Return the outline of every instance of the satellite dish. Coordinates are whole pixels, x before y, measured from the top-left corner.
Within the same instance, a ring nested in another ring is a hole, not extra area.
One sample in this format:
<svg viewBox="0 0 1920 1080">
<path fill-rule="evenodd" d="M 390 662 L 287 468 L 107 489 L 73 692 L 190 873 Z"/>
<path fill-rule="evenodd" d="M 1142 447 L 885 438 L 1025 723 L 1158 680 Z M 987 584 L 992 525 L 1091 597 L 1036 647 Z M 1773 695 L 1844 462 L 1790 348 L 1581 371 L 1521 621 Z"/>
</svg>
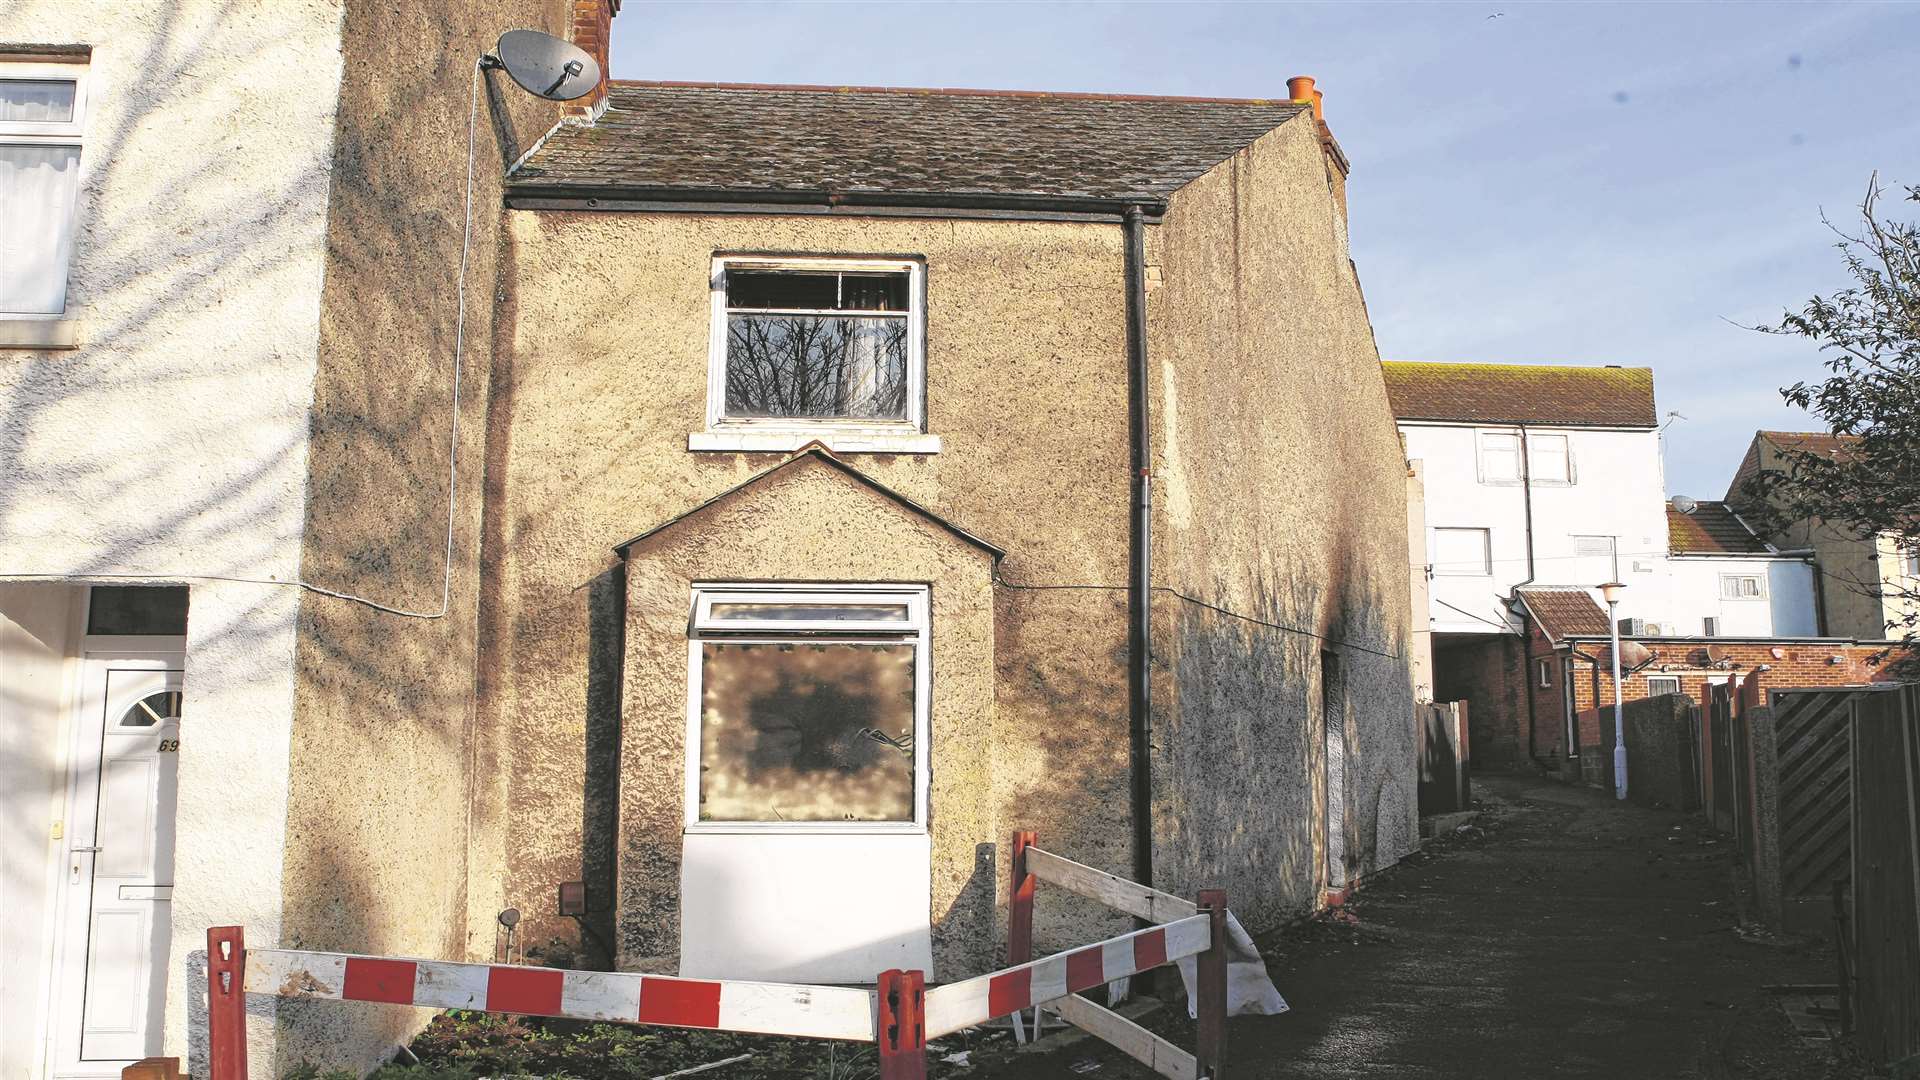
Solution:
<svg viewBox="0 0 1920 1080">
<path fill-rule="evenodd" d="M 517 908 L 510 908 L 501 911 L 497 917 L 500 924 L 510 930 L 520 921 L 521 915 Z"/>
<path fill-rule="evenodd" d="M 1670 500 L 1670 504 L 1674 510 L 1685 515 L 1691 515 L 1696 511 L 1698 504 L 1694 499 L 1683 495 L 1676 495 Z"/>
<path fill-rule="evenodd" d="M 587 52 L 557 37 L 533 30 L 517 29 L 504 33 L 498 40 L 493 54 L 486 58 L 486 66 L 502 68 L 524 89 L 536 96 L 555 101 L 570 101 L 586 95 L 598 86 L 602 75 L 598 62 Z"/>
</svg>

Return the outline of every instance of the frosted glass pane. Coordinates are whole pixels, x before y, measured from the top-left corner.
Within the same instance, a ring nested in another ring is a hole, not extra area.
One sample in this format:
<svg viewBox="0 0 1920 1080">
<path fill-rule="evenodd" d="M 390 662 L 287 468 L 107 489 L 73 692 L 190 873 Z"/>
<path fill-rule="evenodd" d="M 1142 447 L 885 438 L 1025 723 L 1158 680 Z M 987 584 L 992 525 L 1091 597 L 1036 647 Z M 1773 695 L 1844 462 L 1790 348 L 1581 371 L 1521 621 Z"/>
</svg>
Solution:
<svg viewBox="0 0 1920 1080">
<path fill-rule="evenodd" d="M 0 313 L 58 314 L 64 310 L 68 270 L 72 252 L 75 199 L 80 147 L 0 143 Z"/>
<path fill-rule="evenodd" d="M 71 123 L 74 117 L 76 82 L 69 80 L 0 79 L 0 122 L 55 123 Z"/>
</svg>

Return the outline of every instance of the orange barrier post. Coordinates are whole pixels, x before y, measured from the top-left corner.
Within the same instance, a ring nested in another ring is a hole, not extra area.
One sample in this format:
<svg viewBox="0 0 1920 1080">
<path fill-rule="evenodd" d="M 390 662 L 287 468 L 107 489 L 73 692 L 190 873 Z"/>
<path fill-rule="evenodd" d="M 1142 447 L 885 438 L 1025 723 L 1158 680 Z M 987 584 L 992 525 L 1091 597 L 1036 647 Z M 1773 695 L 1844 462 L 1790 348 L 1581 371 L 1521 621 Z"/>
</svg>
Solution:
<svg viewBox="0 0 1920 1080">
<path fill-rule="evenodd" d="M 880 974 L 877 983 L 877 1036 L 880 1080 L 926 1080 L 926 1030 L 924 973 L 917 970 L 905 971 L 894 969 Z"/>
<path fill-rule="evenodd" d="M 245 972 L 246 954 L 243 928 L 236 926 L 209 928 L 207 939 L 209 1054 L 209 1080 L 247 1080 L 247 1054 L 245 1008 Z"/>
<path fill-rule="evenodd" d="M 1220 1080 L 1226 1051 L 1227 1039 L 1227 897 L 1224 890 L 1201 890 L 1197 897 L 1198 906 L 1210 917 L 1210 945 L 1196 957 L 1195 997 L 1197 1036 L 1196 1059 L 1198 1075 L 1209 1080 Z"/>
<path fill-rule="evenodd" d="M 1008 964 L 1013 967 L 1032 961 L 1032 923 L 1036 881 L 1027 869 L 1026 850 L 1035 844 L 1037 834 L 1032 831 L 1017 831 L 1012 834 L 1008 915 Z"/>
</svg>

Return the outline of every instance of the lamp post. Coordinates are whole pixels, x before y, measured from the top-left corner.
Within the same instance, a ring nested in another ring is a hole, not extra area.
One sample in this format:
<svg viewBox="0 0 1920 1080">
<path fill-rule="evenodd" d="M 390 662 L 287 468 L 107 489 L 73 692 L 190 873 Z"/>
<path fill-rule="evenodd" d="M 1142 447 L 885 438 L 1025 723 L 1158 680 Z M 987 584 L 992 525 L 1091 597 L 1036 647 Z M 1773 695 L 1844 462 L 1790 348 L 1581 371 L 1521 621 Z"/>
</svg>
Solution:
<svg viewBox="0 0 1920 1080">
<path fill-rule="evenodd" d="M 1622 676 L 1620 666 L 1620 642 L 1617 606 L 1620 591 L 1626 586 L 1619 582 L 1610 582 L 1598 586 L 1607 605 L 1611 632 L 1611 656 L 1614 696 L 1615 743 L 1613 757 L 1616 799 L 1625 800 L 1627 793 L 1627 755 L 1624 739 Z"/>
</svg>

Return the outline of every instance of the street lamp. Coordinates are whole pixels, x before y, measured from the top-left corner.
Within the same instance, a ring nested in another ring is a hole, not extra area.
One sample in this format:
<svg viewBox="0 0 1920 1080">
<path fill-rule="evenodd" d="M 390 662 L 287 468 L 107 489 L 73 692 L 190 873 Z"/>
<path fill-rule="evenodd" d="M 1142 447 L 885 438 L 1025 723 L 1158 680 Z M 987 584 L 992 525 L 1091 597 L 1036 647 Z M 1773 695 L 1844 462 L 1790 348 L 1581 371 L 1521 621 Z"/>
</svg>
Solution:
<svg viewBox="0 0 1920 1080">
<path fill-rule="evenodd" d="M 1620 666 L 1620 642 L 1617 606 L 1620 591 L 1626 587 L 1622 582 L 1610 582 L 1598 586 L 1607 605 L 1611 632 L 1611 655 L 1614 692 L 1614 712 L 1615 730 L 1614 763 L 1615 791 L 1617 799 L 1624 800 L 1627 794 L 1627 755 L 1624 739 L 1622 676 Z"/>
</svg>

